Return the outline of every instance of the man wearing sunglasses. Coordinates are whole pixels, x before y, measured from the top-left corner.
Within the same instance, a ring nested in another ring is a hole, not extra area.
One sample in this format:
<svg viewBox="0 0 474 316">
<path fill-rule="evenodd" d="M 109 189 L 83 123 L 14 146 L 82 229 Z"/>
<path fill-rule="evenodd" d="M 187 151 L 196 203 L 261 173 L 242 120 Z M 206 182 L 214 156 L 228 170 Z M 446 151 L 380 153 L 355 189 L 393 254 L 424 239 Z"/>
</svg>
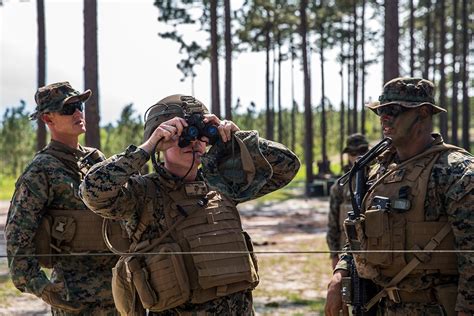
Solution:
<svg viewBox="0 0 474 316">
<path fill-rule="evenodd" d="M 460 148 L 444 143 L 440 135 L 432 132 L 433 126 L 432 115 L 447 111 L 434 103 L 434 85 L 428 80 L 417 78 L 396 78 L 386 83 L 378 102 L 369 104 L 368 108 L 379 116 L 384 136 L 392 138 L 392 147 L 378 157 L 376 165 L 370 172 L 367 183 L 369 188 L 362 205 L 364 213 L 362 232 L 357 234 L 357 241 L 364 253 L 352 253 L 359 276 L 371 280 L 378 286 L 378 293 L 365 304 L 366 309 L 377 304 L 382 315 L 472 315 L 474 311 L 473 255 L 474 241 L 472 237 L 474 232 L 474 159 L 471 154 Z M 349 255 L 343 254 L 338 263 L 328 288 L 326 310 L 326 315 L 337 315 L 341 307 L 341 279 L 349 275 Z"/>
<path fill-rule="evenodd" d="M 104 155 L 96 149 L 81 146 L 77 138 L 86 131 L 86 123 L 84 117 L 84 104 L 92 94 L 90 90 L 81 93 L 73 88 L 68 82 L 58 82 L 39 88 L 35 95 L 36 110 L 29 118 L 42 120 L 49 128 L 51 141 L 45 148 L 37 153 L 17 182 L 9 210 L 5 231 L 10 272 L 14 285 L 22 292 L 36 295 L 49 304 L 53 315 L 118 315 L 113 302 L 110 283 L 112 275 L 111 270 L 118 259 L 113 256 L 75 256 L 71 254 L 107 251 L 101 235 L 102 219 L 87 209 L 78 194 L 79 185 L 88 169 L 95 163 L 105 159 Z M 52 268 L 51 278 L 47 276 L 42 268 Z M 45 254 L 53 254 L 56 256 L 44 256 Z"/>
</svg>

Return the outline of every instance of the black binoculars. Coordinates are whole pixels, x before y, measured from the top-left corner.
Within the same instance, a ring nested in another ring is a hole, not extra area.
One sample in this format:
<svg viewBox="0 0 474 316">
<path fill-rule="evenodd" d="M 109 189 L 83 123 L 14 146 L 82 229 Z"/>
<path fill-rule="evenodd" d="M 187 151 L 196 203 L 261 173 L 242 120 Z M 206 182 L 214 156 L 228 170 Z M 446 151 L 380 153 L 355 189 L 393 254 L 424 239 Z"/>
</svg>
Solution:
<svg viewBox="0 0 474 316">
<path fill-rule="evenodd" d="M 202 137 L 208 137 L 210 145 L 214 145 L 219 138 L 218 130 L 217 126 L 210 123 L 203 123 L 204 116 L 200 113 L 193 113 L 185 115 L 185 119 L 188 124 L 188 126 L 184 128 L 178 142 L 179 147 L 183 148 L 189 145 L 193 141 Z"/>
</svg>

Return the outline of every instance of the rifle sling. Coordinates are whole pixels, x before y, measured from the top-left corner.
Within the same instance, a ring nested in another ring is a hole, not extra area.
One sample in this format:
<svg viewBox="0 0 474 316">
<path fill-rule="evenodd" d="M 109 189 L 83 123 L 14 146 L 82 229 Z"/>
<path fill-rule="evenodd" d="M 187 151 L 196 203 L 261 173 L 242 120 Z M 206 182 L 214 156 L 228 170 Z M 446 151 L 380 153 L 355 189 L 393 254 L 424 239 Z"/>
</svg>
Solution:
<svg viewBox="0 0 474 316">
<path fill-rule="evenodd" d="M 415 256 L 391 281 L 366 304 L 364 305 L 364 309 L 368 310 L 382 298 L 386 296 L 388 292 L 392 290 L 396 290 L 395 286 L 401 281 L 422 262 Z M 451 230 L 451 226 L 448 221 L 435 236 L 431 238 L 427 245 L 424 247 L 423 251 L 427 251 L 434 250 L 442 241 L 448 234 Z"/>
</svg>

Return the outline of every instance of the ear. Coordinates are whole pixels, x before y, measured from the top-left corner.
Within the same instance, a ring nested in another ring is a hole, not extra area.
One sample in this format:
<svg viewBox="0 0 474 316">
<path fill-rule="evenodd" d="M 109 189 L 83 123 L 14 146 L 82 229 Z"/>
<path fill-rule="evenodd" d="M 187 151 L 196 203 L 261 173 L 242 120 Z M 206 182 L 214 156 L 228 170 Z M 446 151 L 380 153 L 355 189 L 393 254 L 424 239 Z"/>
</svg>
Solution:
<svg viewBox="0 0 474 316">
<path fill-rule="evenodd" d="M 431 107 L 427 106 L 428 105 L 424 105 L 419 108 L 418 112 L 421 119 L 426 119 L 426 118 L 431 116 L 432 114 Z"/>
<path fill-rule="evenodd" d="M 54 122 L 53 122 L 51 114 L 47 113 L 43 113 L 40 118 L 45 124 L 49 126 L 54 124 Z"/>
</svg>

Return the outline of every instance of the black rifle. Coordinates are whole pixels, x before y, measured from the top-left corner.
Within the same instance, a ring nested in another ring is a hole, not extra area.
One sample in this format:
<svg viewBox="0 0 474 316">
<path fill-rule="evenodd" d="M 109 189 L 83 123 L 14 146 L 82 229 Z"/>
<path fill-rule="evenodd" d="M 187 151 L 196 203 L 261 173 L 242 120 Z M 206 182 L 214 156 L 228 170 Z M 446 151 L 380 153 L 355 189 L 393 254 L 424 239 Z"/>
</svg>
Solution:
<svg viewBox="0 0 474 316">
<path fill-rule="evenodd" d="M 349 244 L 350 250 L 361 250 L 360 239 L 358 234 L 362 229 L 357 229 L 358 225 L 363 227 L 363 220 L 361 214 L 362 206 L 362 202 L 367 190 L 366 184 L 367 180 L 366 171 L 367 166 L 379 155 L 391 145 L 392 141 L 390 138 L 385 138 L 365 154 L 357 159 L 350 171 L 341 177 L 338 181 L 339 185 L 344 185 L 348 182 L 352 206 L 352 211 L 348 212 L 348 217 L 344 223 Z M 364 306 L 376 292 L 376 286 L 372 281 L 359 277 L 353 257 L 351 255 L 350 268 L 350 284 L 343 284 L 342 293 L 343 301 L 349 303 L 353 307 L 352 314 L 356 316 L 375 316 L 377 312 L 377 306 L 373 306 L 370 310 L 366 310 Z M 355 192 L 352 186 L 354 175 L 355 177 Z M 344 182 L 342 180 L 348 176 L 348 180 Z"/>
</svg>

